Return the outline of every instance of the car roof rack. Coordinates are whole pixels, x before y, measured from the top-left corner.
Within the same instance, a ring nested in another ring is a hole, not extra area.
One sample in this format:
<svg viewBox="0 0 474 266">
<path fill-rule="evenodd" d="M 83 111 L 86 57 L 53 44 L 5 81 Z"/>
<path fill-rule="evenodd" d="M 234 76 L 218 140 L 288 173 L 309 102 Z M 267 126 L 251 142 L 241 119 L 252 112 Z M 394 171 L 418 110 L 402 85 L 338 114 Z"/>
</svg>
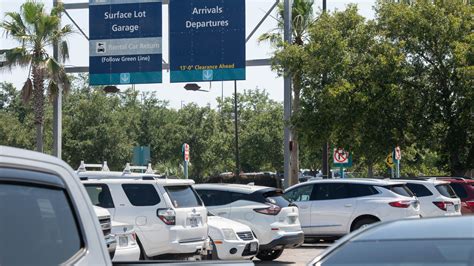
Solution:
<svg viewBox="0 0 474 266">
<path fill-rule="evenodd" d="M 468 177 L 464 177 L 460 176 L 456 177 L 442 176 L 427 176 L 427 178 L 434 179 L 448 179 L 463 180 L 467 180 L 465 179 L 469 180 L 473 178 Z"/>
<path fill-rule="evenodd" d="M 87 164 L 82 160 L 81 159 L 80 165 L 77 170 L 77 172 L 86 172 L 87 170 L 87 168 L 100 168 L 100 171 L 110 171 L 108 165 L 107 166 L 107 161 L 105 161 L 101 164 Z"/>
<path fill-rule="evenodd" d="M 145 171 L 144 174 L 155 174 L 155 172 L 152 168 L 151 163 L 148 163 L 148 166 L 131 166 L 130 163 L 126 163 L 126 165 L 123 171 L 123 174 L 129 174 L 133 173 L 133 170 L 140 170 Z"/>
</svg>

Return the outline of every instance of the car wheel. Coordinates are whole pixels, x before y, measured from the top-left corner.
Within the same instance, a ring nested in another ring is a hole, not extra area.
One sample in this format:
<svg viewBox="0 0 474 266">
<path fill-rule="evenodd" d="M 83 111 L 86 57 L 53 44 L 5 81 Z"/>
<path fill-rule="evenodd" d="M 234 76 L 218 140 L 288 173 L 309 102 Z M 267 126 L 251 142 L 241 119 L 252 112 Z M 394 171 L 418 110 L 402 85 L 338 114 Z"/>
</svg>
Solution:
<svg viewBox="0 0 474 266">
<path fill-rule="evenodd" d="M 259 259 L 263 261 L 272 261 L 280 257 L 283 252 L 284 249 L 274 249 L 270 250 L 263 250 L 259 252 L 256 256 Z"/>
<path fill-rule="evenodd" d="M 378 222 L 378 220 L 373 218 L 364 218 L 358 221 L 352 226 L 351 231 L 351 232 L 361 228 L 366 227 L 373 223 Z"/>
</svg>

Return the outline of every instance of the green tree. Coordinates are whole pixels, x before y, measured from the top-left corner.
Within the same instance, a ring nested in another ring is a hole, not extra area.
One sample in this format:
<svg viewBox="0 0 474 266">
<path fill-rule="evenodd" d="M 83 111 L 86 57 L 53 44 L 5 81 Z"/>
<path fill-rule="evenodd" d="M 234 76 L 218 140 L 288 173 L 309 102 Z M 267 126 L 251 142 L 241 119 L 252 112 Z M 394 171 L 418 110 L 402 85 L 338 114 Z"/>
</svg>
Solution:
<svg viewBox="0 0 474 266">
<path fill-rule="evenodd" d="M 300 47 L 304 45 L 307 39 L 308 29 L 313 25 L 315 20 L 313 6 L 315 1 L 311 0 L 294 0 L 292 6 L 292 19 L 291 23 L 292 29 L 292 45 Z M 274 59 L 274 68 L 279 69 L 279 73 L 281 73 L 291 77 L 293 83 L 292 88 L 293 92 L 292 103 L 292 114 L 297 114 L 300 110 L 300 103 L 301 91 L 303 87 L 303 74 L 300 68 L 293 68 L 289 69 L 282 68 L 281 63 L 276 56 Z M 288 46 L 284 42 L 283 38 L 284 24 L 284 7 L 283 3 L 278 4 L 277 21 L 277 28 L 271 32 L 263 34 L 259 39 L 261 41 L 270 41 L 276 48 L 277 53 Z M 299 151 L 299 133 L 297 128 L 293 126 L 291 128 L 291 136 L 292 144 L 290 170 L 290 185 L 298 183 L 298 175 L 300 166 Z M 295 47 L 295 51 L 299 48 Z M 288 72 L 282 72 L 284 70 Z"/>
<path fill-rule="evenodd" d="M 281 158 L 283 157 L 283 137 L 281 133 L 283 129 L 283 107 L 281 103 L 271 100 L 267 92 L 259 90 L 248 90 L 238 94 L 238 106 L 239 114 L 238 118 L 239 128 L 239 145 L 242 171 L 246 172 L 263 171 L 281 171 L 283 167 Z M 234 129 L 233 125 L 234 121 L 234 101 L 233 97 L 228 97 L 219 102 L 219 109 L 221 110 L 222 120 L 225 124 L 224 131 L 228 132 L 222 137 L 226 137 L 225 141 L 230 158 L 234 158 Z"/>
<path fill-rule="evenodd" d="M 473 15 L 474 7 L 460 0 L 444 1 L 424 1 L 415 1 L 412 5 L 392 3 L 381 3 L 377 8 L 377 16 L 383 37 L 389 41 L 406 56 L 405 63 L 408 71 L 401 83 L 402 87 L 413 100 L 413 123 L 412 133 L 420 144 L 440 153 L 445 170 L 449 170 L 454 175 L 462 175 L 469 169 L 474 168 L 474 129 L 473 108 L 474 102 L 474 46 Z"/>
<path fill-rule="evenodd" d="M 74 167 L 78 166 L 81 160 L 91 163 L 100 163 L 106 160 L 110 168 L 115 170 L 119 169 L 122 170 L 126 163 L 131 161 L 133 148 L 136 144 L 136 129 L 134 127 L 135 119 L 130 113 L 126 106 L 127 102 L 123 97 L 133 98 L 137 95 L 130 91 L 123 92 L 129 96 L 123 95 L 106 95 L 102 90 L 94 90 L 86 87 L 72 90 L 69 96 L 64 102 L 63 112 L 64 140 L 64 152 L 63 156 L 64 160 Z"/>
<path fill-rule="evenodd" d="M 7 37 L 17 41 L 21 45 L 6 51 L 7 62 L 4 65 L 10 68 L 17 66 L 29 68 L 27 79 L 22 90 L 22 96 L 24 101 L 33 100 L 34 122 L 36 129 L 36 147 L 37 151 L 43 152 L 43 130 L 45 106 L 45 81 L 48 81 L 47 90 L 51 96 L 58 93 L 60 85 L 64 91 L 68 91 L 69 87 L 69 81 L 62 65 L 48 54 L 48 48 L 55 44 L 59 46 L 63 63 L 68 57 L 68 47 L 65 38 L 72 33 L 72 29 L 70 25 L 61 26 L 60 14 L 63 10 L 62 6 L 54 7 L 48 15 L 43 4 L 35 1 L 28 1 L 21 5 L 20 13 L 14 12 L 7 12 L 4 21 L 0 23 L 0 27 L 5 31 Z"/>
</svg>

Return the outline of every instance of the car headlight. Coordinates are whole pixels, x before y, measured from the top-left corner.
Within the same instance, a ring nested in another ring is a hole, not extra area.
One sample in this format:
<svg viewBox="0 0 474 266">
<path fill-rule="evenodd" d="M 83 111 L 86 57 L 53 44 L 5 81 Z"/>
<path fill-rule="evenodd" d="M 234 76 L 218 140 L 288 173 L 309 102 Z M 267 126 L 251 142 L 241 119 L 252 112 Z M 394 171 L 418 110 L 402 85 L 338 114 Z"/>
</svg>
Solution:
<svg viewBox="0 0 474 266">
<path fill-rule="evenodd" d="M 238 239 L 233 229 L 227 228 L 223 229 L 222 230 L 224 237 L 225 240 L 238 240 Z"/>
</svg>

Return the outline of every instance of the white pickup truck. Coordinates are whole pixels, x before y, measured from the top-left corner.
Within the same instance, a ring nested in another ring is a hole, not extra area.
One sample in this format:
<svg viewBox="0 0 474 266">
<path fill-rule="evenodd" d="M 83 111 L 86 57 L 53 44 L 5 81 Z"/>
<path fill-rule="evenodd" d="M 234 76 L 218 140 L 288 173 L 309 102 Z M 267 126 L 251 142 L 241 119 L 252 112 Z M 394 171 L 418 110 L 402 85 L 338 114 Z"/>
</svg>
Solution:
<svg viewBox="0 0 474 266">
<path fill-rule="evenodd" d="M 8 147 L 0 146 L 0 265 L 113 265 L 104 239 L 104 235 L 86 190 L 71 167 L 57 158 L 40 153 Z M 175 265 L 187 265 L 191 263 L 195 265 L 221 264 L 232 265 L 254 265 L 250 262 L 232 262 L 214 261 L 190 262 L 149 261 L 145 262 L 114 262 L 114 265 L 127 265 L 142 264 L 151 265 L 165 263 Z"/>
</svg>

